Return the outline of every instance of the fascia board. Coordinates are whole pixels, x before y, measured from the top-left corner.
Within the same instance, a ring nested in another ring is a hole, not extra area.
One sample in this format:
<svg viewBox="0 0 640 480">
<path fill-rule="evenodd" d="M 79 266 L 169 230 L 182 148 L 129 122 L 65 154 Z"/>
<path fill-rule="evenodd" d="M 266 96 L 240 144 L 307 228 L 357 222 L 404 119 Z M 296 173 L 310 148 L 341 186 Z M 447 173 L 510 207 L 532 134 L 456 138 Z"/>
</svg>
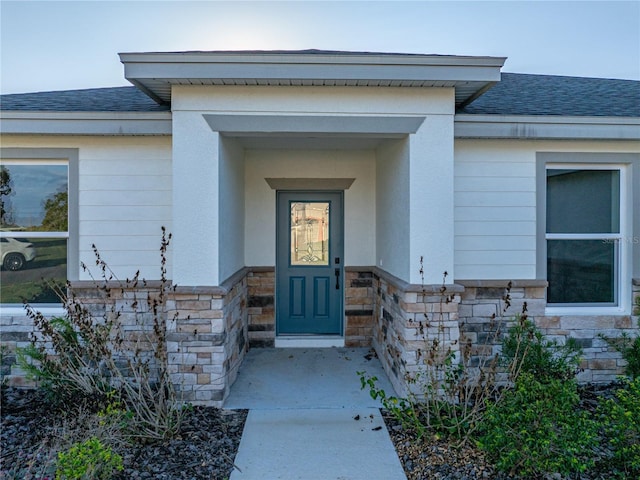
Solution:
<svg viewBox="0 0 640 480">
<path fill-rule="evenodd" d="M 234 63 L 221 64 L 217 63 L 130 63 L 125 65 L 125 78 L 133 82 L 149 79 L 166 79 L 169 83 L 173 80 L 188 79 L 207 80 L 211 79 L 230 80 L 281 80 L 285 79 L 306 80 L 323 80 L 414 81 L 479 81 L 494 82 L 500 80 L 500 71 L 495 67 L 460 65 L 441 66 L 427 65 L 373 65 L 369 64 L 357 65 L 327 64 L 272 64 L 262 63 L 258 64 Z"/>
<path fill-rule="evenodd" d="M 520 116 L 459 114 L 454 116 L 454 138 L 533 139 L 628 140 L 640 140 L 640 118 L 622 117 L 583 117 L 561 116 Z"/>
<path fill-rule="evenodd" d="M 38 134 L 61 135 L 104 135 L 117 136 L 140 135 L 157 135 L 161 136 L 172 135 L 172 121 L 170 112 L 152 113 L 132 112 L 128 113 L 116 112 L 71 112 L 1 111 L 0 116 L 0 133 L 7 134 Z"/>
<path fill-rule="evenodd" d="M 281 65 L 310 64 L 331 64 L 354 65 L 362 64 L 379 65 L 421 65 L 444 66 L 458 65 L 477 66 L 502 67 L 507 57 L 438 55 L 400 54 L 317 53 L 316 54 L 265 52 L 251 53 L 213 52 L 177 52 L 119 53 L 121 63 L 214 63 L 225 64 L 232 63 L 263 64 L 276 63 Z"/>
</svg>

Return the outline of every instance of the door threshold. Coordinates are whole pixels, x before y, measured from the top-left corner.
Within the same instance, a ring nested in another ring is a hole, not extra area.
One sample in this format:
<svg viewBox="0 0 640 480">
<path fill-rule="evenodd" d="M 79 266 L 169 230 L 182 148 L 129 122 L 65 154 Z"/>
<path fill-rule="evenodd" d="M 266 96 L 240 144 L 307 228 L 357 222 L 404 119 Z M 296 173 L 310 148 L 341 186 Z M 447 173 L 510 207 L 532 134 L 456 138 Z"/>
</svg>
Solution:
<svg viewBox="0 0 640 480">
<path fill-rule="evenodd" d="M 318 348 L 345 347 L 345 342 L 344 337 L 331 335 L 324 336 L 320 335 L 315 336 L 299 335 L 286 335 L 282 336 L 276 336 L 275 341 L 275 348 Z"/>
</svg>

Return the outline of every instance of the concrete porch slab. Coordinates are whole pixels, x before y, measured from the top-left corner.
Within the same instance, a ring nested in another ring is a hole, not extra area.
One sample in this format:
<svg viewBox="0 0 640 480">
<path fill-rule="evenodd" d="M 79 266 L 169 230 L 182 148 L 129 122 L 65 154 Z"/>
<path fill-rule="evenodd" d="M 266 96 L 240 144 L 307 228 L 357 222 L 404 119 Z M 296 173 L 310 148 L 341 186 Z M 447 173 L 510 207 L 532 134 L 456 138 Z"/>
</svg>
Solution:
<svg viewBox="0 0 640 480">
<path fill-rule="evenodd" d="M 306 409 L 250 410 L 238 452 L 234 462 L 241 471 L 234 468 L 230 480 L 369 480 L 374 479 L 407 480 L 381 416 L 377 408 Z"/>
<path fill-rule="evenodd" d="M 361 390 L 359 377 L 356 372 L 363 371 L 378 378 L 380 386 L 391 396 L 395 393 L 380 362 L 371 349 L 365 348 L 255 348 L 248 352 L 241 367 L 236 381 L 232 386 L 224 407 L 230 409 L 268 409 L 341 408 L 380 408 L 380 402 L 372 399 L 367 389 Z"/>
<path fill-rule="evenodd" d="M 394 393 L 380 362 L 371 348 L 256 348 L 248 352 L 225 404 L 227 409 L 250 409 L 237 455 L 234 462 L 240 470 L 234 469 L 230 480 L 369 480 L 374 479 L 407 480 L 379 410 L 380 403 L 370 397 L 368 390 L 361 390 L 358 371 L 364 371 L 369 375 L 378 377 L 380 386 L 389 394 Z"/>
</svg>

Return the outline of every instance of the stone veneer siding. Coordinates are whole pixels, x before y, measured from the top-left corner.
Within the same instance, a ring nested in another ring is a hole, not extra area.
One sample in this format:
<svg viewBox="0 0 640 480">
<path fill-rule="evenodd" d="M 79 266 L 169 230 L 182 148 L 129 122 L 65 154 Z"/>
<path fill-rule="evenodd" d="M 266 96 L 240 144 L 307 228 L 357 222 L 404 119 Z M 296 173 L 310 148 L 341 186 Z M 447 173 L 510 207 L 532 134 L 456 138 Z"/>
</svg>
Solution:
<svg viewBox="0 0 640 480">
<path fill-rule="evenodd" d="M 248 317 L 248 338 L 250 347 L 274 347 L 275 343 L 275 267 L 254 267 L 249 270 L 247 277 L 248 291 L 247 311 Z"/>
<path fill-rule="evenodd" d="M 350 347 L 373 345 L 398 395 L 405 395 L 408 391 L 406 377 L 422 367 L 421 356 L 424 347 L 419 324 L 431 324 L 424 331 L 427 336 L 440 335 L 445 345 L 456 351 L 465 339 L 471 340 L 475 357 L 497 353 L 500 341 L 489 339 L 494 315 L 499 317 L 505 308 L 504 295 L 508 281 L 459 281 L 446 287 L 445 293 L 451 300 L 444 303 L 440 285 L 414 285 L 406 283 L 375 267 L 347 267 L 345 295 L 345 344 Z M 177 287 L 168 295 L 166 304 L 169 368 L 186 401 L 198 404 L 221 406 L 233 383 L 246 352 L 251 347 L 269 347 L 275 344 L 275 269 L 271 267 L 243 268 L 218 287 Z M 532 280 L 515 280 L 510 291 L 511 305 L 502 316 L 508 324 L 526 301 L 529 315 L 547 336 L 563 341 L 569 337 L 575 338 L 584 350 L 583 370 L 577 378 L 582 382 L 609 382 L 623 372 L 625 363 L 620 354 L 598 335 L 617 337 L 624 332 L 638 336 L 638 316 L 544 316 L 546 282 Z M 15 365 L 15 348 L 27 346 L 33 328 L 30 319 L 24 315 L 0 315 L 0 341 L 3 348 L 1 371 L 3 379 L 10 385 L 27 386 L 23 374 Z M 157 295 L 161 282 L 147 282 L 111 296 L 116 309 L 122 311 L 125 328 L 132 332 L 151 317 L 146 307 L 131 308 L 133 296 Z M 99 318 L 108 306 L 91 282 L 76 282 L 72 285 L 77 295 Z M 640 296 L 640 279 L 633 279 L 633 301 Z"/>
<path fill-rule="evenodd" d="M 169 371 L 183 401 L 194 404 L 221 406 L 236 376 L 248 347 L 247 334 L 247 269 L 242 269 L 219 287 L 177 287 L 166 294 L 166 304 L 160 308 L 167 324 L 166 334 Z M 109 311 L 120 312 L 120 321 L 125 332 L 133 338 L 145 338 L 137 334 L 147 328 L 152 331 L 153 320 L 146 299 L 158 295 L 162 284 L 158 281 L 138 282 L 135 287 L 118 285 L 111 288 L 110 297 L 106 298 L 95 282 L 89 281 L 72 282 L 72 288 L 77 299 L 99 320 Z M 0 339 L 5 350 L 2 360 L 2 373 L 8 384 L 18 386 L 31 386 L 15 363 L 15 348 L 29 345 L 29 336 L 33 329 L 32 321 L 25 315 L 15 316 L 1 315 L 2 333 Z"/>
<path fill-rule="evenodd" d="M 375 289 L 374 284 L 374 277 L 370 267 L 345 267 L 345 347 L 368 347 L 372 345 L 374 326 L 374 304 L 375 300 L 374 293 Z"/>
<path fill-rule="evenodd" d="M 495 329 L 498 322 L 503 322 L 501 330 L 503 335 L 511 324 L 516 314 L 521 312 L 526 301 L 528 315 L 548 338 L 563 342 L 568 338 L 574 338 L 583 350 L 583 359 L 577 381 L 601 383 L 610 382 L 623 373 L 626 363 L 619 352 L 599 335 L 614 338 L 626 333 L 631 336 L 639 335 L 637 310 L 635 315 L 567 316 L 545 316 L 546 281 L 530 280 L 511 281 L 509 307 L 505 303 L 508 281 L 493 280 L 485 281 L 457 281 L 442 292 L 442 285 L 410 285 L 375 267 L 373 274 L 376 295 L 373 345 L 397 393 L 406 396 L 409 388 L 405 378 L 425 366 L 420 358 L 424 351 L 425 343 L 420 332 L 420 322 L 428 322 L 431 327 L 424 330 L 427 339 L 439 335 L 444 348 L 456 352 L 467 339 L 471 341 L 471 365 L 479 365 L 481 356 L 499 353 L 501 340 L 491 334 Z M 640 279 L 633 279 L 633 301 L 640 297 Z M 449 301 L 443 302 L 443 295 L 450 297 Z"/>
<path fill-rule="evenodd" d="M 138 282 L 134 286 L 129 282 L 114 282 L 109 285 L 109 292 L 107 296 L 102 284 L 91 281 L 77 281 L 72 283 L 73 292 L 77 302 L 83 305 L 92 316 L 99 321 L 114 312 L 120 312 L 120 322 L 122 330 L 129 339 L 136 342 L 143 348 L 151 348 L 145 338 L 147 334 L 152 337 L 153 324 L 153 315 L 150 311 L 148 299 L 152 299 L 160 294 L 161 281 Z M 38 333 L 34 331 L 32 320 L 24 314 L 12 316 L 1 314 L 0 319 L 1 324 L 0 341 L 3 349 L 2 362 L 2 377 L 7 384 L 13 386 L 36 386 L 34 382 L 25 378 L 25 374 L 16 364 L 16 349 L 28 346 L 32 335 Z M 50 315 L 50 318 L 64 315 L 64 310 L 60 306 L 60 311 Z M 140 335 L 144 331 L 146 335 Z"/>
<path fill-rule="evenodd" d="M 10 386 L 23 387 L 33 387 L 34 383 L 26 380 L 24 372 L 16 366 L 16 349 L 26 347 L 29 343 L 29 336 L 33 329 L 32 321 L 24 315 L 14 315 L 0 314 L 0 379 L 2 383 Z"/>
<path fill-rule="evenodd" d="M 579 382 L 607 383 L 615 380 L 616 376 L 623 374 L 626 363 L 619 352 L 600 336 L 612 338 L 618 337 L 625 333 L 632 336 L 640 334 L 637 326 L 638 316 L 620 315 L 600 315 L 596 316 L 580 315 L 545 316 L 545 299 L 547 282 L 538 280 L 519 280 L 511 281 L 510 297 L 510 306 L 505 310 L 504 298 L 509 281 L 493 280 L 473 281 L 462 280 L 455 282 L 464 286 L 459 313 L 462 340 L 469 339 L 474 347 L 472 365 L 479 363 L 481 355 L 492 355 L 500 351 L 500 340 L 491 334 L 495 329 L 496 321 L 493 316 L 503 323 L 502 332 L 506 331 L 513 322 L 515 315 L 521 313 L 523 305 L 526 301 L 528 316 L 547 337 L 562 343 L 572 337 L 582 349 L 583 358 L 577 378 Z M 633 280 L 634 299 L 640 296 L 640 281 Z"/>
<path fill-rule="evenodd" d="M 409 392 L 409 386 L 406 380 L 407 376 L 414 374 L 424 366 L 423 355 L 425 348 L 424 334 L 430 339 L 436 334 L 441 341 L 441 348 L 445 349 L 450 348 L 453 353 L 459 351 L 458 306 L 462 287 L 455 285 L 444 285 L 421 285 L 409 284 L 381 270 L 376 268 L 373 275 L 375 282 L 375 320 L 373 345 L 394 388 L 399 395 L 404 396 Z M 419 394 L 419 387 L 413 392 Z M 449 297 L 450 301 L 445 301 L 445 297 Z"/>
<path fill-rule="evenodd" d="M 183 400 L 196 405 L 208 405 L 221 406 L 237 376 L 239 368 L 249 347 L 248 339 L 247 304 L 248 282 L 247 269 L 242 269 L 219 287 L 178 287 L 169 296 L 167 303 L 167 312 L 169 320 L 167 326 L 167 346 L 169 358 L 169 367 L 174 383 L 179 386 Z"/>
</svg>

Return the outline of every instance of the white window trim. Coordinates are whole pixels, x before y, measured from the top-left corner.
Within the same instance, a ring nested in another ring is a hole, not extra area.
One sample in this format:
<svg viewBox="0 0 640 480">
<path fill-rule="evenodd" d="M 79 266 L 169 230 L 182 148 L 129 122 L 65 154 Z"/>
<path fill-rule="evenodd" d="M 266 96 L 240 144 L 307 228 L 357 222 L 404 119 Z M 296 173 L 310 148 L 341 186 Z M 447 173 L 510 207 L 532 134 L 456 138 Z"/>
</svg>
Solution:
<svg viewBox="0 0 640 480">
<path fill-rule="evenodd" d="M 69 219 L 67 233 L 55 232 L 12 232 L 13 237 L 28 237 L 67 238 L 67 279 L 72 281 L 78 279 L 79 273 L 79 218 L 78 214 L 79 206 L 79 150 L 70 148 L 0 148 L 0 159 L 9 164 L 64 164 L 68 166 L 68 197 Z M 65 314 L 65 310 L 61 304 L 33 304 L 32 307 L 46 316 L 59 316 Z M 27 313 L 23 304 L 0 304 L 0 316 L 22 316 Z"/>
<path fill-rule="evenodd" d="M 544 256 L 546 279 L 546 263 L 547 259 L 546 240 L 567 238 L 576 239 L 610 239 L 618 241 L 617 290 L 616 305 L 599 306 L 595 304 L 591 305 L 548 305 L 545 309 L 545 315 L 627 315 L 631 313 L 631 279 L 632 251 L 631 244 L 625 240 L 632 238 L 633 222 L 631 207 L 632 183 L 631 165 L 619 163 L 566 162 L 562 162 L 547 160 L 544 165 L 542 178 L 538 185 L 543 184 L 544 210 L 542 214 L 544 218 L 542 241 Z M 620 174 L 620 232 L 615 234 L 550 234 L 546 232 L 546 172 L 550 169 L 590 170 L 618 170 Z M 538 255 L 538 263 L 542 260 L 542 255 Z"/>
</svg>

